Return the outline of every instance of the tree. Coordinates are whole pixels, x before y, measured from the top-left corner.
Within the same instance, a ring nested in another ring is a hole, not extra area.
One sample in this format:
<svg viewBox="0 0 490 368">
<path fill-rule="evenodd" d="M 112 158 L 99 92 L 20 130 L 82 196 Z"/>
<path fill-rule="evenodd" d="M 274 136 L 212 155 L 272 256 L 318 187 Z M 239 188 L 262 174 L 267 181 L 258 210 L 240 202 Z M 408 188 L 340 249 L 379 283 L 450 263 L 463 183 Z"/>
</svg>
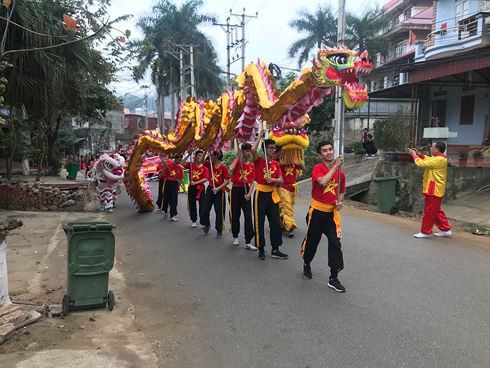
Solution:
<svg viewBox="0 0 490 368">
<path fill-rule="evenodd" d="M 141 81 L 147 70 L 151 70 L 151 81 L 157 88 L 157 93 L 160 101 L 173 90 L 175 86 L 179 85 L 179 62 L 169 52 L 173 51 L 176 44 L 190 44 L 197 45 L 194 49 L 194 60 L 196 81 L 196 91 L 198 95 L 209 98 L 218 96 L 221 92 L 223 84 L 219 76 L 221 71 L 217 64 L 217 54 L 211 42 L 197 27 L 201 24 L 215 20 L 209 15 L 199 13 L 199 9 L 202 5 L 202 0 L 188 0 L 182 4 L 180 8 L 167 0 L 161 0 L 153 7 L 151 15 L 141 18 L 137 24 L 144 33 L 144 38 L 131 43 L 139 64 L 134 68 L 133 74 L 135 81 Z M 159 112 L 163 117 L 163 111 Z"/>
<path fill-rule="evenodd" d="M 307 126 L 308 131 L 318 133 L 326 131 L 330 131 L 332 127 L 332 121 L 334 118 L 335 104 L 334 99 L 328 97 L 324 97 L 323 103 L 318 106 L 313 108 L 309 114 L 311 121 Z"/>
<path fill-rule="evenodd" d="M 293 72 L 289 72 L 286 76 L 280 79 L 279 80 L 276 84 L 277 89 L 279 93 L 281 93 L 293 82 L 298 78 L 297 74 Z"/>
<path fill-rule="evenodd" d="M 386 41 L 379 36 L 380 31 L 386 26 L 387 22 L 382 10 L 377 7 L 369 10 L 360 16 L 349 12 L 346 17 L 346 45 L 352 49 L 358 50 L 361 52 L 367 49 L 372 56 L 380 52 L 384 54 L 386 51 L 388 45 Z"/>
<path fill-rule="evenodd" d="M 293 58 L 299 54 L 298 65 L 301 69 L 302 64 L 309 59 L 313 50 L 321 48 L 322 45 L 331 46 L 335 46 L 337 42 L 337 25 L 335 17 L 330 6 L 323 7 L 319 6 L 313 14 L 303 11 L 299 15 L 299 17 L 294 19 L 289 22 L 289 26 L 295 29 L 299 32 L 305 33 L 304 37 L 294 42 L 288 50 L 289 57 Z"/>
</svg>

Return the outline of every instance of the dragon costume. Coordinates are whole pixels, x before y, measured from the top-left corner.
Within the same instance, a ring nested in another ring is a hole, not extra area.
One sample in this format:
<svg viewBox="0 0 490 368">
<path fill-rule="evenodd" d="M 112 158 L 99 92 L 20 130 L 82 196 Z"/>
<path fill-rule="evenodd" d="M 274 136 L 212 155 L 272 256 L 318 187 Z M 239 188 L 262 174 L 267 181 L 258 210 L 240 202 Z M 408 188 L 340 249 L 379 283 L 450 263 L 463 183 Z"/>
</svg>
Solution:
<svg viewBox="0 0 490 368">
<path fill-rule="evenodd" d="M 164 136 L 157 131 L 146 131 L 141 134 L 129 152 L 130 156 L 126 166 L 124 181 L 128 193 L 140 212 L 154 211 L 154 202 L 149 185 L 145 182 L 142 167 L 142 159 L 146 151 L 163 152 L 167 154 L 178 153 L 198 148 L 205 151 L 223 149 L 234 137 L 242 141 L 253 140 L 257 120 L 265 121 L 272 129 L 271 136 L 283 150 L 283 162 L 303 162 L 303 151 L 309 143 L 305 125 L 308 120 L 305 115 L 314 107 L 321 104 L 325 95 L 332 97 L 336 86 L 344 87 L 343 98 L 348 109 L 361 107 L 368 100 L 367 88 L 362 88 L 357 75 L 368 74 L 372 68 L 366 50 L 358 57 L 357 52 L 343 48 L 327 48 L 319 51 L 311 68 L 303 70 L 299 79 L 295 80 L 280 94 L 276 91 L 273 77 L 265 63 L 259 61 L 249 64 L 236 80 L 239 87 L 234 91 L 226 90 L 216 101 L 188 98 L 180 105 L 175 129 Z"/>
</svg>

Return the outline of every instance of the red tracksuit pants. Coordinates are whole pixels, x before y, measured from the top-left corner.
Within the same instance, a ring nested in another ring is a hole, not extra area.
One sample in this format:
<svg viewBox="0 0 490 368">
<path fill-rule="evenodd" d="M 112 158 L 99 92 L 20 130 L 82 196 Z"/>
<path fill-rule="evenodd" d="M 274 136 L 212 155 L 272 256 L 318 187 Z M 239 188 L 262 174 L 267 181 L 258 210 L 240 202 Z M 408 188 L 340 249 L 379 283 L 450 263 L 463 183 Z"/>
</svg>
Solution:
<svg viewBox="0 0 490 368">
<path fill-rule="evenodd" d="M 425 199 L 424 206 L 424 213 L 423 220 L 421 228 L 421 232 L 425 234 L 432 234 L 432 229 L 435 224 L 441 231 L 447 231 L 451 229 L 451 226 L 447 219 L 446 214 L 441 210 L 442 198 L 440 197 L 432 196 L 428 195 L 424 195 Z"/>
</svg>

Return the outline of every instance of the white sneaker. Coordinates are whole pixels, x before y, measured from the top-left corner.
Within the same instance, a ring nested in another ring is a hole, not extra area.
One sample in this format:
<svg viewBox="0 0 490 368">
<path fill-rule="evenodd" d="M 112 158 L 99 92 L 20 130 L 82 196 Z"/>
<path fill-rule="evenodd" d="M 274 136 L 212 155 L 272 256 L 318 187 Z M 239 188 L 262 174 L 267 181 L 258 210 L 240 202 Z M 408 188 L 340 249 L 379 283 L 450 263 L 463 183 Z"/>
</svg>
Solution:
<svg viewBox="0 0 490 368">
<path fill-rule="evenodd" d="M 191 226 L 192 228 L 196 228 L 197 227 L 197 223 L 195 222 L 193 222 Z"/>
<path fill-rule="evenodd" d="M 435 236 L 438 237 L 451 237 L 452 235 L 452 231 L 450 230 L 446 231 L 443 231 L 434 233 Z"/>
<path fill-rule="evenodd" d="M 430 238 L 433 236 L 430 234 L 425 234 L 420 232 L 416 234 L 414 234 L 415 239 L 416 238 Z"/>
<path fill-rule="evenodd" d="M 233 238 L 233 240 L 232 245 L 235 246 L 239 246 L 239 239 L 237 238 Z"/>
<path fill-rule="evenodd" d="M 178 218 L 177 219 L 174 215 L 173 217 L 170 217 L 169 221 L 172 222 L 178 222 L 179 221 Z"/>
<path fill-rule="evenodd" d="M 259 249 L 253 245 L 249 244 L 247 244 L 246 243 L 245 248 L 252 251 L 256 251 Z"/>
</svg>

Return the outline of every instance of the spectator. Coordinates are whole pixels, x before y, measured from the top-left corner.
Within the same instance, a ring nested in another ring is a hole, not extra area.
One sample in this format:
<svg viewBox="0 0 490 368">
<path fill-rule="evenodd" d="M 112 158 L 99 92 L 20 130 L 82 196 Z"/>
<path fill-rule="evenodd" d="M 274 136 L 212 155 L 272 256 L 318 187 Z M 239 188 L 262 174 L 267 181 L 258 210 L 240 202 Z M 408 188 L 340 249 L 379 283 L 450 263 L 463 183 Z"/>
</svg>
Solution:
<svg viewBox="0 0 490 368">
<path fill-rule="evenodd" d="M 366 143 L 368 139 L 369 129 L 365 127 L 362 133 L 361 139 L 362 145 L 364 150 L 366 150 Z"/>
<path fill-rule="evenodd" d="M 364 148 L 366 152 L 366 155 L 372 156 L 376 155 L 377 151 L 378 151 L 374 143 L 373 137 L 371 134 L 367 134 L 367 139 L 364 145 Z"/>
<path fill-rule="evenodd" d="M 482 145 L 489 146 L 490 146 L 490 130 L 489 130 L 486 138 L 482 143 Z"/>
</svg>

